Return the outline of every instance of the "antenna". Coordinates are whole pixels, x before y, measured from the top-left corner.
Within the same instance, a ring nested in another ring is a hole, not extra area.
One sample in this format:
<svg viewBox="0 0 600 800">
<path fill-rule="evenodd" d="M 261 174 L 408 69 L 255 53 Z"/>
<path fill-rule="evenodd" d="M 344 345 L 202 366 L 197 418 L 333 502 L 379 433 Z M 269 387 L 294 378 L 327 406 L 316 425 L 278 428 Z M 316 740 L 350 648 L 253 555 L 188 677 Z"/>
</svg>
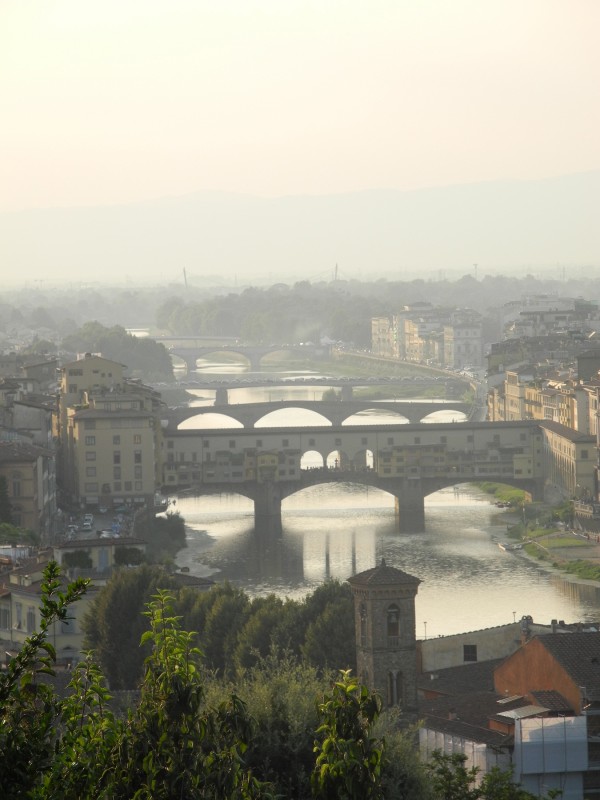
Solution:
<svg viewBox="0 0 600 800">
<path fill-rule="evenodd" d="M 183 269 L 183 274 L 184 284 L 186 288 L 188 287 L 186 271 L 185 266 Z"/>
</svg>

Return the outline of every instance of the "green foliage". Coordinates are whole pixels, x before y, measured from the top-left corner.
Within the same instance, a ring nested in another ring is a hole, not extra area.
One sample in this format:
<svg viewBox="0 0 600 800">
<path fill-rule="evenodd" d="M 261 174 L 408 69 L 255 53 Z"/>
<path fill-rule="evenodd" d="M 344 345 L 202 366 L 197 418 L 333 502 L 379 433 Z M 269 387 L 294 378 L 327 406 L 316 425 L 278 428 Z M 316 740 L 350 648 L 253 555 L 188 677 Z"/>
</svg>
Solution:
<svg viewBox="0 0 600 800">
<path fill-rule="evenodd" d="M 478 772 L 476 768 L 466 768 L 466 756 L 460 753 L 455 753 L 450 755 L 444 754 L 440 751 L 436 751 L 432 755 L 428 768 L 431 777 L 436 800 L 479 800 L 481 794 L 475 784 Z"/>
<path fill-rule="evenodd" d="M 79 330 L 65 337 L 62 344 L 63 349 L 72 352 L 101 352 L 103 356 L 126 365 L 133 374 L 142 377 L 147 381 L 152 380 L 173 380 L 172 363 L 168 352 L 163 345 L 150 338 L 141 338 L 128 334 L 126 330 L 119 325 L 108 328 L 93 320 L 84 324 Z"/>
<path fill-rule="evenodd" d="M 248 765 L 257 777 L 272 784 L 276 795 L 283 798 L 307 798 L 311 796 L 310 777 L 314 764 L 314 732 L 320 723 L 314 699 L 325 694 L 331 685 L 330 675 L 322 676 L 315 668 L 273 648 L 266 658 L 260 658 L 252 669 L 246 671 L 235 680 L 235 692 L 244 702 L 256 725 L 246 755 Z M 211 704 L 220 702 L 230 689 L 223 681 L 214 679 L 208 683 L 207 698 Z"/>
<path fill-rule="evenodd" d="M 201 652 L 194 644 L 195 634 L 183 630 L 174 610 L 175 598 L 164 591 L 157 592 L 147 606 L 141 644 L 146 653 L 139 694 L 124 714 L 116 714 L 102 675 L 89 653 L 74 669 L 67 698 L 59 699 L 51 685 L 40 680 L 46 673 L 52 675 L 56 655 L 48 637 L 52 624 L 68 618 L 68 607 L 86 591 L 86 581 L 76 581 L 62 592 L 59 567 L 53 561 L 44 572 L 40 631 L 30 636 L 0 679 L 0 783 L 3 798 L 39 800 L 88 800 L 171 799 L 246 800 L 289 797 L 343 800 L 531 800 L 532 795 L 512 784 L 510 773 L 494 770 L 476 787 L 477 770 L 466 769 L 464 756 L 435 754 L 431 765 L 424 769 L 413 746 L 413 732 L 401 733 L 399 717 L 389 713 L 379 718 L 380 700 L 346 672 L 331 686 L 319 670 L 274 649 L 236 680 L 235 691 L 203 670 Z M 210 605 L 206 620 L 224 597 L 236 599 L 238 593 L 229 587 Z M 273 609 L 266 597 L 256 608 L 257 617 Z M 194 610 L 189 593 L 183 593 L 187 612 Z M 314 696 L 324 698 L 315 705 Z"/>
<path fill-rule="evenodd" d="M 112 690 L 135 688 L 142 677 L 144 659 L 148 654 L 148 648 L 138 646 L 141 636 L 148 628 L 147 620 L 143 615 L 144 608 L 159 589 L 171 589 L 175 582 L 164 570 L 156 566 L 143 565 L 133 570 L 119 570 L 96 596 L 82 622 L 85 638 L 86 647 L 93 650 Z"/>
<path fill-rule="evenodd" d="M 167 512 L 166 514 L 157 516 L 152 513 L 143 514 L 136 517 L 134 535 L 138 536 L 146 541 L 146 558 L 153 563 L 164 563 L 173 558 L 185 545 L 185 521 L 178 512 Z"/>
<path fill-rule="evenodd" d="M 391 707 L 382 712 L 374 727 L 373 732 L 377 739 L 385 741 L 385 747 L 382 759 L 381 780 L 385 800 L 434 800 L 433 791 L 427 770 L 418 750 L 418 731 L 416 727 L 406 727 L 399 707 Z"/>
<path fill-rule="evenodd" d="M 19 653 L 10 661 L 6 673 L 0 675 L 0 782 L 3 798 L 9 799 L 27 796 L 51 761 L 59 702 L 52 688 L 40 679 L 45 675 L 52 675 L 56 654 L 52 645 L 48 640 L 48 633 L 54 622 L 67 620 L 69 606 L 84 594 L 88 582 L 82 580 L 74 581 L 65 591 L 61 591 L 60 569 L 55 562 L 50 562 L 44 572 L 42 587 L 41 623 L 39 631 L 29 636 Z"/>
<path fill-rule="evenodd" d="M 17 527 L 7 522 L 0 522 L 0 544 L 16 545 L 23 544 L 35 545 L 39 544 L 39 536 L 33 531 Z"/>
<path fill-rule="evenodd" d="M 465 765 L 467 759 L 465 755 L 458 753 L 449 755 L 436 751 L 432 755 L 428 768 L 433 781 L 433 787 L 435 794 L 435 800 L 540 800 L 540 795 L 534 795 L 513 783 L 511 770 L 501 770 L 496 767 L 483 777 L 479 786 L 476 785 L 479 770 L 474 767 L 468 769 Z M 551 790 L 546 797 L 550 799 L 560 797 L 561 791 Z"/>
<path fill-rule="evenodd" d="M 324 800 L 379 800 L 383 797 L 381 783 L 381 766 L 384 744 L 371 736 L 371 729 L 380 712 L 382 700 L 375 694 L 371 693 L 351 676 L 349 671 L 342 671 L 340 680 L 334 683 L 331 692 L 317 705 L 322 722 L 317 731 L 318 738 L 315 743 L 316 763 L 311 779 L 314 797 Z"/>
<path fill-rule="evenodd" d="M 341 598 L 329 604 L 314 621 L 310 623 L 306 631 L 304 644 L 301 649 L 303 656 L 311 663 L 323 668 L 345 668 L 356 669 L 356 653 L 353 603 L 345 598 Z"/>
</svg>

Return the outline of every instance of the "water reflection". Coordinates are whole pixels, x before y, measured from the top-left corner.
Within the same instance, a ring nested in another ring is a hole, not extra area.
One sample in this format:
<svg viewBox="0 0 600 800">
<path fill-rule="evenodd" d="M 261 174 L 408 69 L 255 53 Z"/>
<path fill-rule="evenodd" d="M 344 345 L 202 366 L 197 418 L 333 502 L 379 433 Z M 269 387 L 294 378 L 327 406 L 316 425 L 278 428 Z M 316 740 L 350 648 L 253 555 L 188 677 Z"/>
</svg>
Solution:
<svg viewBox="0 0 600 800">
<path fill-rule="evenodd" d="M 535 563 L 499 549 L 495 540 L 504 536 L 509 515 L 491 505 L 488 498 L 470 487 L 443 490 L 426 499 L 426 533 L 396 533 L 392 498 L 381 491 L 362 487 L 325 485 L 308 488 L 283 502 L 283 531 L 279 537 L 264 530 L 254 531 L 252 503 L 236 496 L 179 498 L 177 506 L 189 524 L 188 547 L 178 555 L 177 564 L 189 567 L 192 574 L 209 575 L 217 580 L 230 579 L 254 596 L 271 592 L 284 596 L 300 598 L 329 578 L 345 579 L 352 574 L 373 567 L 385 556 L 385 561 L 422 579 L 417 598 L 417 631 L 427 619 L 428 637 L 503 624 L 528 613 L 542 624 L 554 619 L 593 621 L 599 616 L 600 588 L 574 583 L 542 571 Z"/>
</svg>

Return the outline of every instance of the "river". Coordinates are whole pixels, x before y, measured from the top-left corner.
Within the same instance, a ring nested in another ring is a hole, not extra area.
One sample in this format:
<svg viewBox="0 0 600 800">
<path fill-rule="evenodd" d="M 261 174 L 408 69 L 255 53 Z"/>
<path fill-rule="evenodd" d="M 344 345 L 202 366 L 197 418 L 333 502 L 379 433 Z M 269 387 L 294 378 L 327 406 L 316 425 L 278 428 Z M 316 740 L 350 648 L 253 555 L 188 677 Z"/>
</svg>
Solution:
<svg viewBox="0 0 600 800">
<path fill-rule="evenodd" d="M 507 524 L 515 520 L 510 511 L 494 507 L 489 497 L 470 485 L 444 489 L 426 498 L 425 511 L 426 532 L 398 534 L 395 527 L 393 498 L 379 490 L 360 486 L 327 484 L 308 488 L 284 501 L 282 508 L 283 533 L 276 537 L 255 532 L 251 501 L 236 495 L 200 497 L 179 495 L 172 507 L 183 515 L 187 524 L 187 547 L 177 554 L 177 566 L 189 568 L 189 573 L 233 582 L 254 596 L 270 593 L 300 599 L 330 577 L 343 580 L 356 573 L 374 566 L 382 559 L 422 580 L 416 600 L 417 636 L 426 638 L 500 625 L 530 614 L 536 622 L 549 624 L 551 620 L 594 621 L 600 618 L 600 587 L 591 584 L 571 582 L 561 576 L 547 572 L 519 554 L 501 551 L 497 542 L 505 538 Z M 256 401 L 259 390 L 244 388 L 244 401 Z M 314 387 L 289 387 L 313 394 Z"/>
</svg>

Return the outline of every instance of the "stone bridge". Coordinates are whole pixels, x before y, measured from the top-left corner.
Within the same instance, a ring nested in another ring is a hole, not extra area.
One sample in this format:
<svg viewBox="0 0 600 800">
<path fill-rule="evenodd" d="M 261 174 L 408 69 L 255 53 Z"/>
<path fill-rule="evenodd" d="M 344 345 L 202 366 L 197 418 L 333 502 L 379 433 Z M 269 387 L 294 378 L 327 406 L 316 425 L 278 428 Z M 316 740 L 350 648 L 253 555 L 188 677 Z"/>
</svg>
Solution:
<svg viewBox="0 0 600 800">
<path fill-rule="evenodd" d="M 171 356 L 176 356 L 185 362 L 189 374 L 195 371 L 198 359 L 221 353 L 227 353 L 241 356 L 249 362 L 251 371 L 256 372 L 260 371 L 262 360 L 266 355 L 277 352 L 291 352 L 299 356 L 308 357 L 312 359 L 329 357 L 329 350 L 328 346 L 312 345 L 298 346 L 274 345 L 268 346 L 233 344 L 213 345 L 189 345 L 183 346 L 179 345 L 167 346 L 168 351 Z"/>
<path fill-rule="evenodd" d="M 536 497 L 542 497 L 544 478 L 541 429 L 535 421 L 491 423 L 482 422 L 347 426 L 245 429 L 164 430 L 163 491 L 187 490 L 199 494 L 238 493 L 253 499 L 257 526 L 281 527 L 281 500 L 307 487 L 321 483 L 356 483 L 376 487 L 394 495 L 399 531 L 420 531 L 425 527 L 424 497 L 444 487 L 474 481 L 500 482 L 522 488 Z M 309 453 L 319 461 L 317 468 L 305 469 L 302 462 Z"/>
<path fill-rule="evenodd" d="M 350 417 L 357 413 L 372 410 L 383 410 L 398 415 L 400 422 L 403 417 L 411 423 L 417 423 L 435 412 L 444 411 L 456 411 L 469 417 L 473 405 L 457 401 L 377 401 L 365 400 L 333 401 L 287 400 L 232 405 L 228 404 L 209 406 L 174 409 L 168 411 L 163 418 L 163 428 L 168 432 L 178 429 L 183 422 L 198 417 L 197 429 L 202 427 L 201 416 L 208 414 L 222 414 L 240 423 L 246 428 L 255 428 L 258 421 L 274 411 L 282 409 L 303 409 L 315 412 L 324 417 L 332 426 L 341 426 Z"/>
</svg>

